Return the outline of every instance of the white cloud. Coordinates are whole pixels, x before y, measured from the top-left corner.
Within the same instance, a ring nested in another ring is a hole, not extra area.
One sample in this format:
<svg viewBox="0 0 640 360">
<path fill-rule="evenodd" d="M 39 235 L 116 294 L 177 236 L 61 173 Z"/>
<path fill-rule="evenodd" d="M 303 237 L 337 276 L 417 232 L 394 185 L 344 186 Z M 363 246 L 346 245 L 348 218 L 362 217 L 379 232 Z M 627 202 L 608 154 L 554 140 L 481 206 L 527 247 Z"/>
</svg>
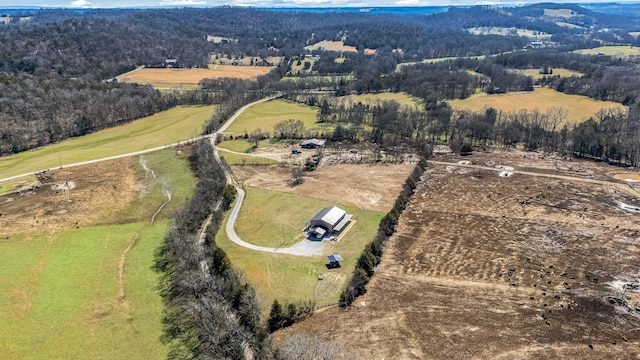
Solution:
<svg viewBox="0 0 640 360">
<path fill-rule="evenodd" d="M 207 1 L 205 0 L 162 0 L 160 4 L 162 5 L 179 6 L 203 6 L 207 5 Z"/>
<path fill-rule="evenodd" d="M 85 8 L 96 7 L 96 5 L 86 0 L 75 0 L 70 3 L 71 8 L 72 7 L 77 8 Z"/>
</svg>

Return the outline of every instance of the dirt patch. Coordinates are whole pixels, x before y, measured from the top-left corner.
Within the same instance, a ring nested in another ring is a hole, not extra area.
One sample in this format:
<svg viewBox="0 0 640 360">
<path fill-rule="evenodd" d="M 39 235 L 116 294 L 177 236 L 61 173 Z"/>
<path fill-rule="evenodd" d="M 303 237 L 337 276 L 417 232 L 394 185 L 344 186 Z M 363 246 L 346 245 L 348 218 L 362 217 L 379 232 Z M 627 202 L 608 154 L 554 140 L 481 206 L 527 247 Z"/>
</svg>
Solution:
<svg viewBox="0 0 640 360">
<path fill-rule="evenodd" d="M 246 185 L 258 187 L 263 189 L 294 193 L 320 199 L 323 199 L 356 206 L 363 209 L 387 212 L 392 206 L 402 187 L 402 182 L 397 179 L 405 179 L 413 169 L 413 165 L 389 164 L 387 165 L 336 165 L 322 166 L 314 172 L 304 172 L 304 182 L 294 187 L 290 186 L 291 172 L 290 167 L 280 166 L 234 166 L 233 170 Z"/>
<path fill-rule="evenodd" d="M 620 174 L 616 174 L 615 173 L 614 178 L 619 180 L 633 182 L 640 182 L 640 174 L 636 173 L 622 173 Z"/>
<path fill-rule="evenodd" d="M 138 184 L 135 159 L 120 159 L 64 170 L 54 170 L 38 175 L 42 185 L 28 190 L 10 194 L 0 197 L 0 239 L 5 239 L 15 234 L 29 234 L 47 232 L 58 230 L 109 224 L 118 222 L 116 215 L 133 201 L 141 190 Z"/>
<path fill-rule="evenodd" d="M 640 313 L 636 312 L 637 290 L 627 287 L 623 307 L 615 299 L 621 297 L 621 291 L 610 286 L 615 280 L 637 285 L 640 275 L 640 230 L 640 215 L 620 210 L 615 202 L 633 203 L 637 202 L 616 186 L 514 173 L 510 178 L 498 177 L 498 171 L 472 169 L 468 172 L 447 171 L 447 165 L 431 166 L 400 220 L 397 233 L 390 240 L 381 263 L 365 295 L 348 311 L 328 309 L 276 335 L 278 340 L 294 333 L 318 336 L 326 340 L 345 340 L 349 354 L 361 359 L 478 358 L 556 358 L 564 359 L 637 358 L 640 339 Z M 464 159 L 496 168 L 496 164 L 545 173 L 573 174 L 578 178 L 607 178 L 616 168 L 603 164 L 557 159 L 515 152 L 490 154 L 481 153 Z M 450 156 L 445 158 L 454 166 L 460 158 Z M 568 166 L 554 171 L 559 161 Z"/>
</svg>

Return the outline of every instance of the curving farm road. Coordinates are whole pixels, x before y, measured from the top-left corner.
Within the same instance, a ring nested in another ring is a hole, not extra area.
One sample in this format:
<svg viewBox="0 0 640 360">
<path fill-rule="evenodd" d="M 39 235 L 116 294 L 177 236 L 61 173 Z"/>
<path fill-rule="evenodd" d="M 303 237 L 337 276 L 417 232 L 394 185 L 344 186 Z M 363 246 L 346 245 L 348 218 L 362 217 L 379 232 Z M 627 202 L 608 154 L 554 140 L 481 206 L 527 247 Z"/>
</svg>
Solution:
<svg viewBox="0 0 640 360">
<path fill-rule="evenodd" d="M 275 248 L 260 246 L 246 242 L 239 237 L 235 230 L 235 224 L 246 194 L 242 188 L 225 168 L 225 173 L 227 178 L 227 182 L 235 187 L 237 191 L 237 195 L 235 203 L 232 209 L 227 223 L 225 227 L 226 234 L 231 241 L 240 246 L 250 249 L 264 252 L 284 254 L 299 256 L 319 256 L 323 255 L 324 249 L 324 243 L 320 241 L 313 241 L 305 239 L 290 247 L 284 248 Z M 223 133 L 237 118 L 241 113 L 250 107 L 257 104 L 274 99 L 276 97 L 268 97 L 249 104 L 242 107 L 232 116 L 216 131 L 215 135 Z M 216 136 L 210 136 L 211 143 L 214 148 L 214 154 L 217 162 L 221 162 L 218 152 L 218 148 L 215 144 Z"/>
</svg>

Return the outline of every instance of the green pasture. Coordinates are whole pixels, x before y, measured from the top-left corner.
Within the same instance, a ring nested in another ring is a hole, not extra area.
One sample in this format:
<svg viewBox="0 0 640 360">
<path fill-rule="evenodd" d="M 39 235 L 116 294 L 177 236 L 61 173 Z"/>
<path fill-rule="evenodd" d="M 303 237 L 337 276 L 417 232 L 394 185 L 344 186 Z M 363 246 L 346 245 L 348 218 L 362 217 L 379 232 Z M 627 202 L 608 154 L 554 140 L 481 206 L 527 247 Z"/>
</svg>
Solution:
<svg viewBox="0 0 640 360">
<path fill-rule="evenodd" d="M 222 149 L 220 149 L 220 156 L 230 165 L 268 165 L 277 164 L 279 161 L 272 159 L 263 157 L 247 155 L 238 154 L 225 151 Z"/>
<path fill-rule="evenodd" d="M 247 242 L 270 247 L 289 246 L 302 239 L 302 232 L 307 221 L 322 208 L 335 205 L 354 215 L 352 226 L 337 243 L 326 243 L 325 248 L 326 254 L 339 253 L 345 259 L 341 268 L 328 270 L 325 265 L 327 261 L 325 256 L 305 257 L 255 251 L 234 244 L 227 238 L 223 226 L 216 237 L 217 244 L 226 251 L 234 267 L 240 270 L 256 289 L 262 301 L 263 315 L 267 315 L 274 298 L 284 302 L 294 302 L 314 300 L 319 307 L 336 303 L 347 278 L 351 275 L 359 256 L 365 245 L 374 239 L 380 219 L 385 215 L 379 212 L 369 211 L 299 195 L 246 187 L 247 195 L 236 224 L 236 230 L 239 236 Z M 318 275 L 328 275 L 326 282 L 318 281 Z M 339 281 L 331 282 L 331 275 L 337 276 Z"/>
<path fill-rule="evenodd" d="M 244 139 L 236 138 L 238 139 L 224 141 L 216 145 L 222 150 L 228 150 L 232 151 L 245 153 L 249 153 L 255 150 L 252 144 L 248 141 Z M 265 141 L 260 141 L 261 144 L 265 143 Z"/>
<path fill-rule="evenodd" d="M 168 223 L 164 221 L 152 225 L 136 223 L 69 230 L 28 239 L 11 239 L 0 243 L 0 250 L 4 258 L 0 273 L 0 327 L 0 353 L 3 359 L 28 359 L 32 358 L 65 359 L 135 359 L 164 358 L 167 350 L 158 340 L 162 330 L 161 318 L 163 306 L 157 291 L 158 275 L 151 270 L 155 250 L 160 244 Z M 138 231 L 139 238 L 129 254 L 125 271 L 126 302 L 119 301 L 119 261 L 122 253 Z"/>
<path fill-rule="evenodd" d="M 329 128 L 329 125 L 317 123 L 317 108 L 304 105 L 290 101 L 280 100 L 273 100 L 252 106 L 243 112 L 227 129 L 224 134 L 229 134 L 235 137 L 244 135 L 245 133 L 250 134 L 256 129 L 260 129 L 264 132 L 273 132 L 273 126 L 282 121 L 290 119 L 299 120 L 303 120 L 306 130 Z"/>
<path fill-rule="evenodd" d="M 180 207 L 193 191 L 196 180 L 189 169 L 187 148 L 164 150 L 142 156 L 149 168 L 156 172 L 155 179 L 139 166 L 139 175 L 145 185 L 144 189 L 124 212 L 105 225 L 43 233 L 29 233 L 0 241 L 0 251 L 4 259 L 0 271 L 0 353 L 2 359 L 158 359 L 167 357 L 167 348 L 158 340 L 162 334 L 163 304 L 157 290 L 159 275 L 152 270 L 157 249 L 161 244 L 168 226 L 168 214 Z M 165 206 L 152 225 L 149 219 L 166 199 L 162 191 L 167 189 L 172 192 L 172 201 Z M 120 261 L 125 251 L 135 238 L 137 233 L 138 237 L 125 257 L 123 280 L 120 284 Z"/>
<path fill-rule="evenodd" d="M 625 45 L 619 46 L 603 46 L 590 49 L 585 49 L 575 50 L 574 52 L 579 54 L 588 55 L 595 55 L 602 54 L 610 56 L 628 57 L 629 56 L 640 56 L 640 47 L 637 47 Z"/>
<path fill-rule="evenodd" d="M 0 178 L 36 171 L 49 168 L 53 169 L 61 165 L 96 159 L 149 149 L 184 140 L 200 135 L 206 123 L 213 113 L 214 106 L 180 106 L 124 125 L 99 131 L 85 136 L 69 139 L 58 143 L 8 156 L 0 157 Z"/>
</svg>

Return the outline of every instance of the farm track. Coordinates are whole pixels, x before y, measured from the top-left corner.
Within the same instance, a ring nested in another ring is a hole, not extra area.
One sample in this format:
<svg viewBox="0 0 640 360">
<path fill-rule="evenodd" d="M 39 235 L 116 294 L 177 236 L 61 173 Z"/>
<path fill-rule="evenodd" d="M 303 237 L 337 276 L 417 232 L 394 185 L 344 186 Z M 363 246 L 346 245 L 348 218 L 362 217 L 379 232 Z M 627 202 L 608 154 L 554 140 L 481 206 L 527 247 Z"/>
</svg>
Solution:
<svg viewBox="0 0 640 360">
<path fill-rule="evenodd" d="M 304 240 L 288 248 L 273 248 L 260 246 L 249 243 L 241 239 L 237 234 L 235 230 L 235 225 L 239 213 L 246 195 L 244 189 L 235 180 L 226 168 L 225 173 L 227 178 L 227 182 L 235 187 L 237 192 L 236 200 L 228 219 L 225 229 L 227 235 L 231 241 L 238 245 L 252 250 L 273 253 L 285 254 L 299 256 L 319 256 L 323 254 L 324 246 L 323 242 L 313 242 L 308 240 Z M 241 108 L 222 125 L 213 135 L 222 134 L 245 110 L 254 105 L 274 99 L 275 97 L 268 97 L 246 105 Z M 214 149 L 214 153 L 216 161 L 221 162 L 214 136 L 210 136 L 209 138 Z"/>
</svg>

